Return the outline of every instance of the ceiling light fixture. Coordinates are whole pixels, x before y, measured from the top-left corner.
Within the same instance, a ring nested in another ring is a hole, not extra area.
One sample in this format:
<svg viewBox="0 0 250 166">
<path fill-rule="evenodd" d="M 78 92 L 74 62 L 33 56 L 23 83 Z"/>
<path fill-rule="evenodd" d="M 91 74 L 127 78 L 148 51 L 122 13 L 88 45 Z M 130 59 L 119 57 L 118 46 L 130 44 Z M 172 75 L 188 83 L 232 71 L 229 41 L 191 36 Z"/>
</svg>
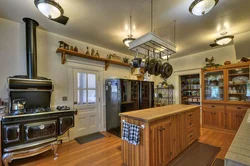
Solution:
<svg viewBox="0 0 250 166">
<path fill-rule="evenodd" d="M 216 4 L 220 1 L 218 0 L 196 0 L 190 5 L 189 9 L 190 13 L 197 16 L 202 16 L 206 14 L 212 10 Z"/>
<path fill-rule="evenodd" d="M 132 27 L 131 29 L 132 25 L 132 17 L 130 14 L 130 21 L 129 34 L 127 37 L 127 38 L 124 39 L 123 42 L 127 47 L 129 47 L 129 43 L 135 40 L 135 38 L 133 38 L 132 31 Z"/>
<path fill-rule="evenodd" d="M 223 36 L 219 38 L 218 37 L 215 41 L 216 44 L 221 45 L 226 45 L 230 43 L 234 38 L 234 36 L 230 35 L 226 36 Z"/>
<path fill-rule="evenodd" d="M 63 15 L 64 11 L 62 7 L 58 3 L 53 0 L 36 0 L 34 1 L 35 5 L 40 12 L 44 15 L 50 19 L 55 19 Z"/>
</svg>

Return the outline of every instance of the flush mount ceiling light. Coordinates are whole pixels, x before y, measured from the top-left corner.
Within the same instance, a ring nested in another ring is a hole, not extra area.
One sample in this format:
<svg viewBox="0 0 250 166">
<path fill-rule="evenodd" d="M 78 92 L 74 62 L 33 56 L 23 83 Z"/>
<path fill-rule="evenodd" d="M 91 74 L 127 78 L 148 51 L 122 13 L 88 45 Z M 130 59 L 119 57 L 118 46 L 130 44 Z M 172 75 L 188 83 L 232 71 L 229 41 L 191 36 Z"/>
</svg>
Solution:
<svg viewBox="0 0 250 166">
<path fill-rule="evenodd" d="M 218 37 L 215 41 L 216 44 L 221 45 L 227 45 L 228 44 L 233 40 L 234 36 L 230 35 L 226 36 L 223 36 L 219 38 Z"/>
<path fill-rule="evenodd" d="M 198 16 L 202 16 L 206 14 L 212 10 L 216 4 L 220 1 L 218 0 L 196 0 L 190 5 L 189 9 L 190 13 L 192 13 L 194 15 Z"/>
<path fill-rule="evenodd" d="M 53 0 L 36 0 L 34 1 L 35 5 L 40 12 L 44 15 L 50 19 L 55 19 L 63 15 L 64 11 L 62 7 L 58 3 Z"/>
<path fill-rule="evenodd" d="M 133 38 L 132 31 L 132 27 L 131 29 L 132 23 L 132 17 L 130 14 L 130 22 L 129 35 L 128 34 L 127 38 L 124 39 L 123 42 L 127 47 L 129 47 L 129 43 L 135 40 L 135 38 Z"/>
</svg>

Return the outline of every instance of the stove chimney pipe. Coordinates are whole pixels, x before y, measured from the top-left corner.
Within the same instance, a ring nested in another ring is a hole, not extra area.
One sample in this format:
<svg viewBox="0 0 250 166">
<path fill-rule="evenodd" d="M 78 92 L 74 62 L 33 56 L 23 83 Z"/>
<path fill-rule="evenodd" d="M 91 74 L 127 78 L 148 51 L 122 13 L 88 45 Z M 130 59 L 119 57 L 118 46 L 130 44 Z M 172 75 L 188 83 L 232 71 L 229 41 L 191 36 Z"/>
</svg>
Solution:
<svg viewBox="0 0 250 166">
<path fill-rule="evenodd" d="M 26 33 L 26 44 L 27 68 L 27 77 L 30 79 L 37 78 L 37 51 L 36 34 L 36 28 L 39 24 L 34 20 L 29 18 L 23 18 L 24 23 L 25 21 Z"/>
</svg>

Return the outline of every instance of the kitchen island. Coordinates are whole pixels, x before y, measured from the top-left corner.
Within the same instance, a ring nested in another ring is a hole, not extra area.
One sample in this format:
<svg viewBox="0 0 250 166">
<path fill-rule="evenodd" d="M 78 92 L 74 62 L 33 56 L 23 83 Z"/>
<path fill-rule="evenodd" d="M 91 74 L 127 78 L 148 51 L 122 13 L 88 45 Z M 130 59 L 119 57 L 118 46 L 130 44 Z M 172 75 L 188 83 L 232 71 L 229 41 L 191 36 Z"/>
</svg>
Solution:
<svg viewBox="0 0 250 166">
<path fill-rule="evenodd" d="M 149 166 L 166 165 L 190 145 L 198 139 L 200 135 L 200 106 L 183 105 L 179 104 L 177 105 L 173 105 L 161 107 L 146 109 L 142 110 L 123 113 L 120 113 L 121 119 L 123 121 L 140 126 L 142 126 L 140 132 L 140 141 L 139 145 L 130 144 L 126 141 L 122 140 L 122 158 L 125 165 L 132 166 Z"/>
</svg>

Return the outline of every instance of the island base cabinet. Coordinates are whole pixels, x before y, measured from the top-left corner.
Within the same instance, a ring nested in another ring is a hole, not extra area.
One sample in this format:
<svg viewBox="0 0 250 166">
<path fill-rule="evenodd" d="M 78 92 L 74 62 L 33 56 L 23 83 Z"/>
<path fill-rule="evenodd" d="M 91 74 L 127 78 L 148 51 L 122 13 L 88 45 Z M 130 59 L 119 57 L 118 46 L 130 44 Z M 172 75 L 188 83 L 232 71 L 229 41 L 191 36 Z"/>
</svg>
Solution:
<svg viewBox="0 0 250 166">
<path fill-rule="evenodd" d="M 199 107 L 194 109 L 185 111 L 151 122 L 145 122 L 126 117 L 122 117 L 122 119 L 130 123 L 138 125 L 144 125 L 145 129 L 141 129 L 140 144 L 136 146 L 128 143 L 127 141 L 122 140 L 122 158 L 125 165 L 130 166 L 157 166 L 166 165 L 182 152 L 190 145 L 198 139 L 200 135 L 200 111 Z"/>
</svg>

